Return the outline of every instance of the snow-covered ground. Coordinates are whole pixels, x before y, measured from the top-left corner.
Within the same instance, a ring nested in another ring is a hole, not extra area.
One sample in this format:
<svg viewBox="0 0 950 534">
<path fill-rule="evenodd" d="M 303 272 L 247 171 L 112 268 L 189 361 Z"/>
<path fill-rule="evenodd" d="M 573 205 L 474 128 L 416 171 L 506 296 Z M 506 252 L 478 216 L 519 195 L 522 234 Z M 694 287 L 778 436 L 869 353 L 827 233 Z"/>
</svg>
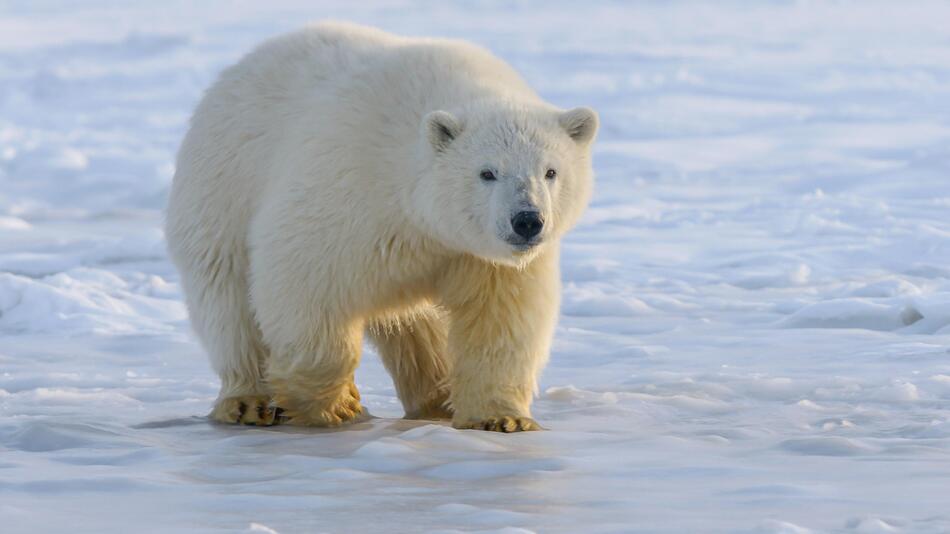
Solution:
<svg viewBox="0 0 950 534">
<path fill-rule="evenodd" d="M 580 2 L 564 1 L 483 2 L 155 2 L 8 0 L 0 5 L 0 532 L 403 532 L 471 530 L 518 532 L 950 532 L 950 4 L 943 2 Z M 600 111 L 603 124 L 596 154 L 597 194 L 584 222 L 565 242 L 563 315 L 534 414 L 550 431 L 506 436 L 402 420 L 392 384 L 370 348 L 357 377 L 373 420 L 339 430 L 233 428 L 205 421 L 218 382 L 189 331 L 175 272 L 167 261 L 160 227 L 176 149 L 192 107 L 218 71 L 267 36 L 325 17 L 353 20 L 408 34 L 458 36 L 486 45 L 520 69 L 547 99 L 561 106 L 592 105 Z"/>
</svg>

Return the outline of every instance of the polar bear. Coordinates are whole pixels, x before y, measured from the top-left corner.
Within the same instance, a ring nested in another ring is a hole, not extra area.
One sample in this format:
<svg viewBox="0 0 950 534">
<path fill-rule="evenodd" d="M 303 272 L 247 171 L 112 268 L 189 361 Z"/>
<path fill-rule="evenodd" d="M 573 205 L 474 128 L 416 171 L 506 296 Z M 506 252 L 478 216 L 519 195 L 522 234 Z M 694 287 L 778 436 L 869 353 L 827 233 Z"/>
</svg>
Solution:
<svg viewBox="0 0 950 534">
<path fill-rule="evenodd" d="M 592 186 L 591 146 L 598 128 L 597 113 L 585 107 L 564 111 L 544 102 L 511 67 L 485 50 L 461 41 L 400 37 L 367 27 L 326 22 L 268 41 L 222 73 L 198 105 L 180 150 L 167 212 L 166 235 L 171 258 L 179 270 L 192 324 L 223 384 L 210 418 L 226 423 L 334 426 L 357 418 L 363 411 L 354 378 L 365 333 L 377 348 L 409 418 L 450 418 L 454 427 L 508 432 L 539 429 L 529 410 L 539 374 L 547 359 L 559 308 L 559 238 L 576 223 L 589 200 Z"/>
</svg>

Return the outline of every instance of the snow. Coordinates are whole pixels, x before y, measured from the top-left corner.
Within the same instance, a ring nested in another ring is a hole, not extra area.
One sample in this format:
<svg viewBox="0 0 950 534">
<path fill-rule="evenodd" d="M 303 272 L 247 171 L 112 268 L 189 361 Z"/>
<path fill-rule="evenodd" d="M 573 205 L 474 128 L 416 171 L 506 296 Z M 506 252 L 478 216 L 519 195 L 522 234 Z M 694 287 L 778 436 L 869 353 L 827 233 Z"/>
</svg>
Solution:
<svg viewBox="0 0 950 534">
<path fill-rule="evenodd" d="M 465 4 L 425 2 L 48 2 L 7 1 L 0 14 L 0 520 L 1 532 L 603 532 L 854 533 L 950 532 L 950 106 L 950 5 L 935 1 L 609 2 L 594 4 L 562 1 Z M 263 38 L 327 16 L 362 22 L 405 34 L 456 36 L 484 44 L 515 65 L 546 98 L 560 106 L 592 105 L 604 122 L 595 156 L 598 184 L 592 208 L 563 246 L 564 306 L 535 412 L 548 432 L 499 435 L 403 420 L 393 386 L 370 347 L 356 378 L 373 419 L 340 430 L 234 428 L 209 424 L 205 418 L 219 385 L 189 329 L 178 279 L 164 252 L 160 215 L 189 113 L 214 75 Z"/>
</svg>

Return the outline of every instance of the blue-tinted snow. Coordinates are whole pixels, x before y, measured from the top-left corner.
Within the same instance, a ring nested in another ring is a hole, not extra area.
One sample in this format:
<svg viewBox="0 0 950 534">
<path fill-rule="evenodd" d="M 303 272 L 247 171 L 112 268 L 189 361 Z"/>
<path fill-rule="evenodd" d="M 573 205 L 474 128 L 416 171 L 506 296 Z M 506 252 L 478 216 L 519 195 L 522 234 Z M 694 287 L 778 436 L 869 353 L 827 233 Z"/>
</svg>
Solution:
<svg viewBox="0 0 950 534">
<path fill-rule="evenodd" d="M 490 2 L 61 2 L 7 1 L 0 9 L 0 532 L 453 532 L 950 532 L 950 19 L 950 6 L 941 2 Z M 565 241 L 563 314 L 535 413 L 549 432 L 500 436 L 402 420 L 393 385 L 369 349 L 357 378 L 373 420 L 340 430 L 228 428 L 204 421 L 218 385 L 189 329 L 176 276 L 165 256 L 160 214 L 190 110 L 217 72 L 266 37 L 327 17 L 366 23 L 404 34 L 456 36 L 484 44 L 515 65 L 546 98 L 560 106 L 591 105 L 600 111 L 603 124 L 596 155 L 597 193 L 583 224 Z"/>
</svg>

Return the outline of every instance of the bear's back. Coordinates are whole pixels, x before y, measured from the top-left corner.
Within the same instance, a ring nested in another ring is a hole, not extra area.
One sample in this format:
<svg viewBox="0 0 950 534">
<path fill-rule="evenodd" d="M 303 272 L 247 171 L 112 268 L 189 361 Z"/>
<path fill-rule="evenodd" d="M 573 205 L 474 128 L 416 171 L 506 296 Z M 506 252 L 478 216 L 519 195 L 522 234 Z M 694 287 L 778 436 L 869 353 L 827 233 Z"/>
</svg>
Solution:
<svg viewBox="0 0 950 534">
<path fill-rule="evenodd" d="M 237 105 L 253 103 L 266 108 L 292 100 L 306 99 L 319 107 L 322 99 L 332 109 L 341 104 L 358 109 L 401 107 L 415 118 L 435 109 L 463 107 L 469 101 L 493 96 L 506 99 L 537 99 L 536 94 L 512 68 L 483 48 L 458 40 L 401 37 L 373 28 L 338 22 L 323 22 L 267 41 L 249 54 L 237 64 L 223 72 L 217 85 L 224 86 Z M 295 102 L 290 109 L 300 110 L 299 102 Z"/>
</svg>

